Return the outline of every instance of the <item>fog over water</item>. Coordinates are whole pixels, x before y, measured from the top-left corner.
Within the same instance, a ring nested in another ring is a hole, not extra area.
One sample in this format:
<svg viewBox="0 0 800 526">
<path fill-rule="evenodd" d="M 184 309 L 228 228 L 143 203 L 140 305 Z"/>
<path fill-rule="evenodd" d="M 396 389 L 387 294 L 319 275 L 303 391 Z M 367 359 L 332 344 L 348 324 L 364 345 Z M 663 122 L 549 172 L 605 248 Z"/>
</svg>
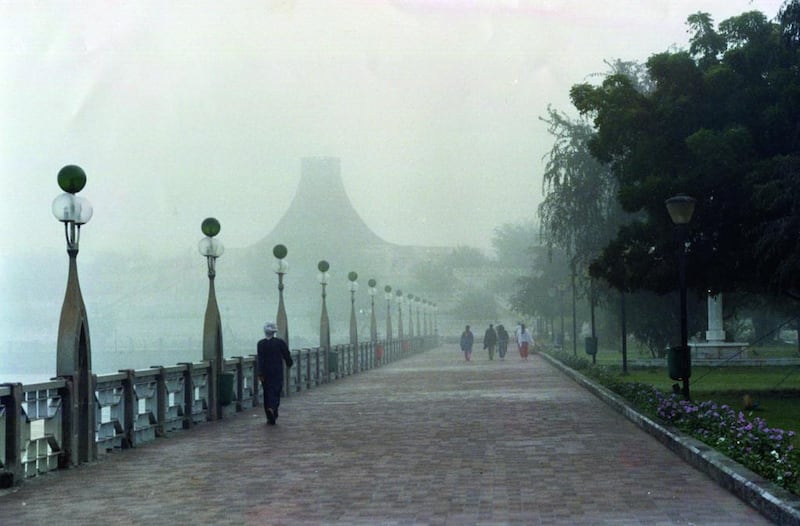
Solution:
<svg viewBox="0 0 800 526">
<path fill-rule="evenodd" d="M 761 10 L 772 19 L 782 2 L 777 0 L 530 1 L 432 0 L 353 2 L 290 1 L 240 2 L 125 2 L 37 3 L 13 1 L 0 4 L 0 172 L 5 188 L 0 249 L 0 383 L 55 368 L 55 341 L 68 268 L 63 229 L 51 214 L 51 202 L 60 193 L 55 174 L 66 164 L 81 165 L 89 178 L 82 195 L 92 203 L 95 216 L 82 230 L 78 269 L 89 318 L 96 370 L 120 368 L 120 361 L 145 368 L 174 347 L 186 348 L 186 357 L 170 351 L 167 362 L 197 359 L 207 288 L 204 259 L 197 252 L 201 220 L 212 215 L 222 222 L 221 240 L 228 250 L 220 260 L 220 306 L 226 338 L 247 343 L 259 336 L 259 327 L 237 309 L 263 308 L 261 319 L 275 312 L 274 283 L 257 285 L 253 296 L 272 291 L 261 306 L 229 298 L 240 291 L 221 277 L 276 226 L 297 192 L 302 157 L 325 156 L 340 158 L 342 183 L 353 207 L 373 232 L 391 244 L 430 247 L 472 246 L 488 251 L 493 230 L 503 223 L 533 220 L 541 195 L 541 176 L 552 141 L 542 120 L 548 105 L 571 114 L 568 88 L 608 69 L 605 60 L 640 60 L 672 46 L 687 47 L 686 16 L 699 11 L 710 11 L 716 22 L 748 10 Z M 145 298 L 197 319 L 187 324 L 169 319 L 145 332 L 126 324 Z M 315 278 L 315 270 L 292 266 L 287 291 Z M 137 337 L 156 343 L 150 355 L 137 350 Z M 314 324 L 302 322 L 297 333 L 314 332 Z"/>
</svg>

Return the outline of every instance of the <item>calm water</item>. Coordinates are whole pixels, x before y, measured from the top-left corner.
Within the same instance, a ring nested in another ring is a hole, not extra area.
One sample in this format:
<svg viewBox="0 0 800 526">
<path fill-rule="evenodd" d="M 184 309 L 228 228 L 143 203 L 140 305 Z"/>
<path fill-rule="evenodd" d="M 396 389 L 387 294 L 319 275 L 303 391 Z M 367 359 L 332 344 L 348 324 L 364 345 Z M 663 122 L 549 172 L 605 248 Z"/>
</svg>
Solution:
<svg viewBox="0 0 800 526">
<path fill-rule="evenodd" d="M 21 383 L 25 384 L 45 382 L 56 376 L 56 352 L 53 345 L 44 346 L 15 344 L 3 346 L 0 350 L 0 383 Z M 108 352 L 94 350 L 92 354 L 92 372 L 99 375 L 117 372 L 121 369 L 145 369 L 155 365 L 171 366 L 181 362 L 194 362 L 202 359 L 202 349 L 192 350 L 184 347 L 183 349 L 172 349 L 158 348 L 129 350 L 125 349 Z"/>
</svg>

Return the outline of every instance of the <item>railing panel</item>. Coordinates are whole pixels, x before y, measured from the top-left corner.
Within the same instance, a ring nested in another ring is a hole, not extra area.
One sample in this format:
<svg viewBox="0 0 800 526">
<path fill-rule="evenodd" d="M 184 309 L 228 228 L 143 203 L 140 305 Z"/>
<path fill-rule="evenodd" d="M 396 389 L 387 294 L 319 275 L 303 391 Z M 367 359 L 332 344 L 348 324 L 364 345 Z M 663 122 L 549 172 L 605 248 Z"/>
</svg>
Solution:
<svg viewBox="0 0 800 526">
<path fill-rule="evenodd" d="M 0 469 L 5 470 L 8 466 L 6 454 L 6 445 L 7 443 L 6 438 L 8 427 L 8 420 L 6 416 L 8 410 L 2 401 L 4 397 L 10 396 L 10 394 L 0 391 Z"/>
<path fill-rule="evenodd" d="M 206 361 L 168 366 L 155 366 L 150 369 L 137 371 L 131 370 L 96 377 L 94 393 L 95 405 L 95 440 L 98 453 L 146 443 L 180 429 L 186 429 L 209 419 L 210 363 Z M 52 381 L 33 385 L 11 384 L 0 385 L 0 483 L 31 477 L 71 464 L 65 456 L 65 417 L 70 396 L 68 379 L 59 378 Z M 288 394 L 321 385 L 329 381 L 396 361 L 411 354 L 430 349 L 436 344 L 436 336 L 377 342 L 383 349 L 382 359 L 377 356 L 375 342 L 335 345 L 330 348 L 337 356 L 336 371 L 329 371 L 328 354 L 320 347 L 293 350 L 294 367 L 288 370 L 285 385 Z M 234 373 L 234 402 L 231 413 L 257 407 L 259 388 L 255 379 L 256 357 L 252 355 L 225 361 L 223 372 Z"/>
<path fill-rule="evenodd" d="M 127 378 L 127 374 L 98 375 L 95 394 L 96 406 L 96 440 L 98 455 L 123 447 L 123 443 L 126 439 L 125 430 L 126 426 L 124 406 L 125 402 L 123 381 Z"/>
<path fill-rule="evenodd" d="M 241 368 L 242 368 L 241 391 L 241 399 L 239 400 L 240 410 L 245 410 L 254 407 L 255 386 L 256 360 L 252 357 L 242 359 Z M 239 391 L 237 382 L 237 384 L 237 394 Z"/>
<path fill-rule="evenodd" d="M 66 384 L 62 379 L 56 381 L 31 385 L 23 387 L 21 460 L 23 467 L 24 478 L 28 478 L 57 469 L 59 464 L 58 459 L 61 454 L 63 440 L 62 429 L 62 390 Z"/>
<path fill-rule="evenodd" d="M 311 364 L 311 353 L 309 349 L 302 349 L 300 352 L 300 363 L 298 370 L 299 383 L 298 388 L 307 389 L 311 389 L 312 380 L 310 362 Z"/>
<path fill-rule="evenodd" d="M 207 362 L 192 365 L 191 371 L 192 387 L 191 421 L 195 424 L 204 422 L 208 420 L 209 399 L 208 395 L 209 367 Z"/>
<path fill-rule="evenodd" d="M 132 428 L 134 446 L 155 440 L 159 423 L 158 418 L 158 371 L 145 370 L 143 371 L 135 371 L 133 385 L 135 396 L 133 430 Z"/>
<path fill-rule="evenodd" d="M 164 369 L 164 382 L 166 387 L 165 416 L 161 426 L 164 433 L 168 433 L 182 429 L 185 416 L 185 408 L 186 388 L 184 375 L 185 367 L 170 367 Z"/>
</svg>

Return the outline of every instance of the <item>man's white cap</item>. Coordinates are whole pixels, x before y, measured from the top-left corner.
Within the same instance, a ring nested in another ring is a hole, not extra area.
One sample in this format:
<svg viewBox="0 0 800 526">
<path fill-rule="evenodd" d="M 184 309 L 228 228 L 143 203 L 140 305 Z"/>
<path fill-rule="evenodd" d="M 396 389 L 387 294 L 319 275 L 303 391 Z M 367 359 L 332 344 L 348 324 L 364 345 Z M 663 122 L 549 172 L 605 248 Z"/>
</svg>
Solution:
<svg viewBox="0 0 800 526">
<path fill-rule="evenodd" d="M 266 324 L 265 322 L 264 329 L 263 327 L 265 333 L 276 333 L 277 331 L 277 327 L 275 323 L 271 322 L 267 322 Z"/>
</svg>

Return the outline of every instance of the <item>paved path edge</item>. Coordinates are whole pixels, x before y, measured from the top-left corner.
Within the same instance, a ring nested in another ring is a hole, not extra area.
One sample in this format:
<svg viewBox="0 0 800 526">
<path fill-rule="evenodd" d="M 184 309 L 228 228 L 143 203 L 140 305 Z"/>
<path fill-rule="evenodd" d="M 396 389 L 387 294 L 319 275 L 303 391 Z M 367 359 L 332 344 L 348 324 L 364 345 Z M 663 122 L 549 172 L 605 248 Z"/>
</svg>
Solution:
<svg viewBox="0 0 800 526">
<path fill-rule="evenodd" d="M 692 466 L 706 474 L 724 488 L 777 524 L 796 526 L 800 526 L 800 497 L 795 495 L 760 476 L 705 444 L 675 429 L 660 424 L 638 412 L 624 399 L 559 361 L 545 353 L 538 353 L 545 359 L 566 375 L 585 388 L 663 444 Z"/>
</svg>

